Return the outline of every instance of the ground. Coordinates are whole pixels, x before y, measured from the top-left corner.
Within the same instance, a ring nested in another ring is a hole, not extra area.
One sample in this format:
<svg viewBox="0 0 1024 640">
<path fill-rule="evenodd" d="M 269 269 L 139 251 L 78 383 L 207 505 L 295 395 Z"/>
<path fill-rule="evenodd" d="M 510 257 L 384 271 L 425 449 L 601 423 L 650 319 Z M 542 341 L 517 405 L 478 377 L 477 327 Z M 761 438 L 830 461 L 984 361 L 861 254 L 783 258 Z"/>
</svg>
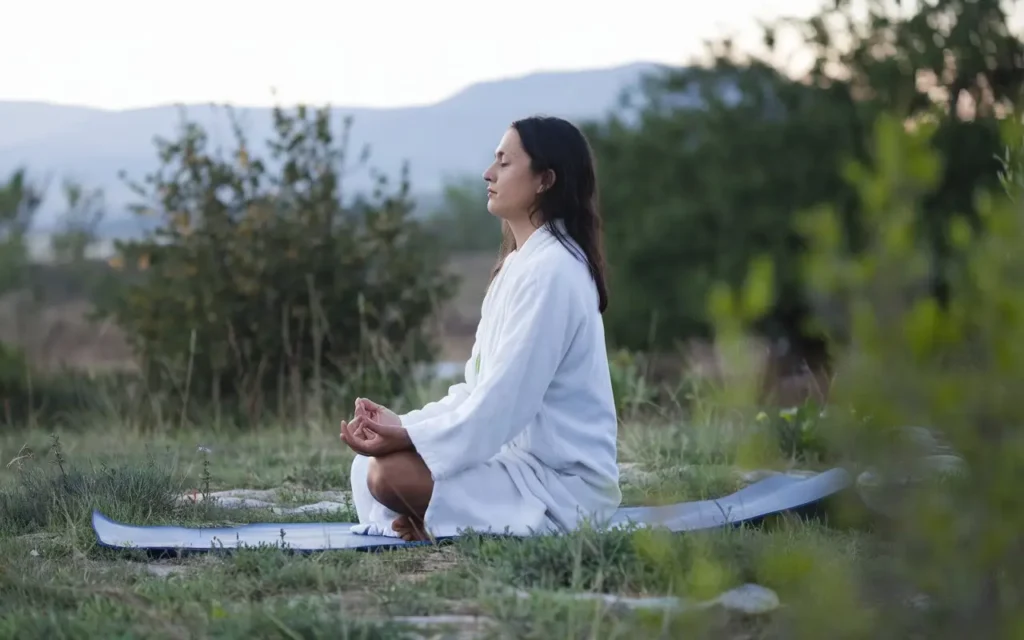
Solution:
<svg viewBox="0 0 1024 640">
<path fill-rule="evenodd" d="M 51 433 L 52 425 L 0 432 L 0 638 L 155 637 L 390 638 L 401 632 L 416 637 L 616 638 L 660 637 L 759 638 L 879 637 L 875 620 L 884 613 L 888 637 L 903 637 L 920 622 L 903 604 L 920 594 L 892 584 L 893 555 L 876 535 L 848 524 L 836 506 L 810 520 L 789 515 L 771 518 L 762 526 L 665 536 L 648 532 L 580 533 L 565 537 L 497 541 L 469 537 L 451 545 L 377 553 L 333 552 L 300 556 L 273 548 L 160 559 L 98 548 L 88 519 L 93 507 L 122 522 L 186 524 L 300 520 L 354 520 L 348 501 L 350 455 L 339 440 L 336 425 L 312 422 L 246 432 L 229 432 L 171 421 L 164 432 L 140 432 L 122 415 L 61 419 L 82 428 Z M 642 419 L 624 411 L 619 453 L 625 504 L 651 504 L 724 496 L 757 476 L 794 465 L 814 469 L 813 457 L 794 462 L 785 457 L 757 465 L 742 462 L 736 417 L 711 409 L 705 418 L 681 418 L 675 408 Z M 37 363 L 92 369 L 130 367 L 130 355 L 115 327 L 87 324 L 88 304 L 71 296 L 41 310 L 18 308 L 13 297 L 0 302 L 0 338 L 23 346 Z M 454 266 L 465 279 L 457 297 L 441 313 L 446 359 L 459 361 L 468 351 L 493 255 L 463 256 Z M 326 501 L 342 506 L 328 515 L 276 512 L 265 505 L 291 507 Z M 258 504 L 240 508 L 223 499 L 227 490 Z M 640 388 L 627 396 L 646 402 Z"/>
<path fill-rule="evenodd" d="M 539 638 L 699 637 L 722 638 L 833 637 L 834 615 L 845 615 L 853 638 L 861 617 L 892 599 L 859 592 L 873 569 L 886 563 L 875 542 L 863 532 L 813 519 L 779 516 L 760 527 L 666 536 L 641 532 L 593 533 L 513 541 L 468 538 L 453 545 L 378 553 L 332 552 L 300 556 L 268 549 L 160 560 L 98 548 L 87 518 L 94 506 L 116 519 L 134 523 L 242 522 L 293 519 L 352 520 L 349 508 L 328 516 L 275 514 L 265 508 L 227 509 L 201 497 L 227 489 L 276 490 L 248 496 L 291 506 L 325 499 L 345 503 L 350 457 L 332 428 L 240 434 L 187 430 L 157 437 L 114 428 L 106 432 L 48 434 L 42 430 L 0 436 L 0 523 L 0 637 L 334 637 L 387 638 L 402 630 L 414 637 L 506 637 Z M 728 429 L 699 430 L 679 424 L 623 425 L 620 450 L 625 502 L 633 504 L 699 499 L 727 494 L 749 480 L 729 446 Z M 709 601 L 745 583 L 761 587 L 759 605 L 721 603 L 701 609 L 679 607 L 681 602 Z"/>
<path fill-rule="evenodd" d="M 892 565 L 890 552 L 863 529 L 839 523 L 833 509 L 812 520 L 788 515 L 770 518 L 764 525 L 669 537 L 628 531 L 599 535 L 590 530 L 566 537 L 508 541 L 468 538 L 452 545 L 378 553 L 334 552 L 301 556 L 270 549 L 158 559 L 98 548 L 88 519 L 93 507 L 120 521 L 140 524 L 355 519 L 348 502 L 348 454 L 333 424 L 307 423 L 240 433 L 173 423 L 162 432 L 142 432 L 115 415 L 93 419 L 62 419 L 60 424 L 81 424 L 80 430 L 7 430 L 0 435 L 0 638 L 116 637 L 221 638 L 392 638 L 399 632 L 419 637 L 608 638 L 637 637 L 779 638 L 864 637 L 874 614 L 899 612 L 887 632 L 905 638 L 901 604 L 915 593 L 878 578 Z M 766 468 L 742 464 L 737 453 L 741 430 L 720 415 L 704 420 L 683 420 L 674 409 L 645 420 L 625 413 L 619 448 L 625 503 L 633 506 L 721 497 L 760 475 L 795 465 L 814 469 L 814 462 L 777 459 Z M 67 364 L 82 370 L 130 367 L 130 355 L 117 329 L 87 323 L 88 303 L 71 295 L 40 309 L 19 306 L 12 296 L 0 302 L 0 339 L 22 345 L 43 368 Z M 492 255 L 462 256 L 453 266 L 464 278 L 458 296 L 440 312 L 445 359 L 459 360 L 468 353 Z M 291 507 L 321 502 L 342 506 L 328 515 L 275 512 L 266 506 Z"/>
</svg>

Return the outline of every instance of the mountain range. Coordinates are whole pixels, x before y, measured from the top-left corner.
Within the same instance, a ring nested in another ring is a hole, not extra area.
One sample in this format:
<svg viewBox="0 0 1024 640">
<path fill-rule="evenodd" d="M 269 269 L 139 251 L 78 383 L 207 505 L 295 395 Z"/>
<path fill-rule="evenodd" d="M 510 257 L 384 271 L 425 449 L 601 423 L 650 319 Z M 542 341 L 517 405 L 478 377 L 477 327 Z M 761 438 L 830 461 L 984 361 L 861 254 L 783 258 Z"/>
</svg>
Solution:
<svg viewBox="0 0 1024 640">
<path fill-rule="evenodd" d="M 638 63 L 606 69 L 536 73 L 521 77 L 477 83 L 436 104 L 395 108 L 333 108 L 339 128 L 342 116 L 352 115 L 351 150 L 356 153 L 366 144 L 370 149 L 369 164 L 395 178 L 404 161 L 409 161 L 412 190 L 419 197 L 435 201 L 446 179 L 480 174 L 489 161 L 502 133 L 514 119 L 540 113 L 565 117 L 578 122 L 601 118 L 614 108 L 622 91 L 635 85 L 644 75 L 659 69 L 654 63 Z M 126 207 L 137 199 L 118 176 L 123 169 L 132 180 L 139 180 L 158 166 L 154 137 L 173 137 L 181 121 L 183 107 L 189 119 L 206 128 L 212 144 L 230 146 L 233 142 L 226 112 L 215 105 L 168 105 L 119 111 L 29 102 L 0 102 L 0 178 L 23 166 L 37 179 L 49 180 L 50 189 L 36 228 L 46 230 L 64 205 L 56 186 L 65 177 L 104 191 L 108 211 L 103 236 L 133 235 L 138 226 Z M 271 108 L 232 106 L 250 141 L 265 141 L 271 133 Z M 363 171 L 346 178 L 349 189 L 362 191 L 372 185 L 369 172 Z"/>
</svg>

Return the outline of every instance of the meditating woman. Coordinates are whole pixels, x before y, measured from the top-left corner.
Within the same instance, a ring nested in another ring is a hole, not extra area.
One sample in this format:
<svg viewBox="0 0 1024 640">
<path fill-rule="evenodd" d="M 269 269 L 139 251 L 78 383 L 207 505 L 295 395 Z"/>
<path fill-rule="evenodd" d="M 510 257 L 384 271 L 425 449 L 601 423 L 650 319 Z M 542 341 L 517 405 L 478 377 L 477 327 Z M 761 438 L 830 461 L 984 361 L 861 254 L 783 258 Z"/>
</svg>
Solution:
<svg viewBox="0 0 1024 640">
<path fill-rule="evenodd" d="M 370 400 L 357 399 L 354 419 L 341 423 L 341 439 L 358 455 L 351 467 L 351 485 L 359 522 L 356 533 L 398 536 L 408 541 L 455 535 L 461 530 L 519 535 L 576 529 L 583 520 L 598 524 L 614 514 L 620 503 L 616 446 L 617 426 L 602 317 L 607 301 L 594 163 L 588 141 L 574 125 L 559 118 L 533 117 L 515 122 L 504 135 L 485 174 L 489 212 L 502 220 L 503 245 L 485 297 L 464 381 L 451 387 L 446 397 L 401 416 Z"/>
</svg>

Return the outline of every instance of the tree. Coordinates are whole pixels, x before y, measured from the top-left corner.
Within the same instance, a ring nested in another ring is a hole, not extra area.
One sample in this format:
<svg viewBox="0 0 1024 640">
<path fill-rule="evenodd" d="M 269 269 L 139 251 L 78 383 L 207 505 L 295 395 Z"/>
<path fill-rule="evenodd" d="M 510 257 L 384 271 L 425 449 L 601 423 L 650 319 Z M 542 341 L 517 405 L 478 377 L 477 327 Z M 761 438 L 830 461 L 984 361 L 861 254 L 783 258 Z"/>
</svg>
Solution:
<svg viewBox="0 0 1024 640">
<path fill-rule="evenodd" d="M 24 284 L 25 269 L 28 263 L 28 248 L 26 244 L 26 235 L 44 198 L 45 189 L 31 182 L 25 169 L 18 169 L 12 173 L 5 184 L 0 184 L 0 293 L 7 292 Z"/>
<path fill-rule="evenodd" d="M 1009 29 L 1008 16 L 1019 3 L 1014 0 L 925 0 L 908 9 L 902 2 L 871 1 L 864 16 L 851 0 L 839 0 L 826 5 L 820 15 L 809 21 L 785 21 L 776 29 L 795 29 L 804 42 L 817 53 L 808 81 L 815 86 L 842 86 L 862 103 L 870 105 L 870 118 L 884 112 L 914 123 L 929 121 L 938 124 L 931 143 L 944 159 L 942 180 L 927 200 L 915 226 L 928 240 L 932 258 L 931 283 L 942 300 L 947 296 L 951 269 L 958 261 L 948 237 L 948 219 L 956 212 L 962 212 L 977 230 L 974 196 L 979 190 L 995 188 L 999 167 L 997 158 L 1002 147 L 999 123 L 1019 99 L 1024 85 L 1024 43 Z"/>
<path fill-rule="evenodd" d="M 614 304 L 608 315 L 610 338 L 622 346 L 666 348 L 710 331 L 705 305 L 713 281 L 739 286 L 755 256 L 768 256 L 776 275 L 778 296 L 757 324 L 763 334 L 788 338 L 801 351 L 819 353 L 825 340 L 807 325 L 810 308 L 829 303 L 808 294 L 800 267 L 806 243 L 794 224 L 796 213 L 817 204 L 831 203 L 844 217 L 839 231 L 842 242 L 855 249 L 867 233 L 842 170 L 849 160 L 864 160 L 873 124 L 880 113 L 890 113 L 912 127 L 929 120 L 937 125 L 929 143 L 946 159 L 941 179 L 921 210 L 915 229 L 928 240 L 931 253 L 930 285 L 941 294 L 947 288 L 956 260 L 947 235 L 949 216 L 958 211 L 972 219 L 975 191 L 994 185 L 1000 143 L 997 116 L 1018 94 L 1024 68 L 1020 41 L 1008 32 L 1005 13 L 995 1 L 936 0 L 919 3 L 915 13 L 903 15 L 900 3 L 871 2 L 866 18 L 846 0 L 837 0 L 811 19 L 781 21 L 766 28 L 765 37 L 770 49 L 789 31 L 810 47 L 815 57 L 808 73 L 794 79 L 779 71 L 771 56 L 741 57 L 727 41 L 713 51 L 712 62 L 704 67 L 665 70 L 650 77 L 616 114 L 587 128 L 599 159 Z"/>
<path fill-rule="evenodd" d="M 650 78 L 641 90 L 642 105 L 587 128 L 599 160 L 611 279 L 616 301 L 607 314 L 611 337 L 618 344 L 633 348 L 669 348 L 679 341 L 709 334 L 706 301 L 712 283 L 722 280 L 739 285 L 753 257 L 767 254 L 775 265 L 779 290 L 777 302 L 760 325 L 765 332 L 799 340 L 807 305 L 799 284 L 798 256 L 803 243 L 791 223 L 793 212 L 824 200 L 849 204 L 853 196 L 837 169 L 842 158 L 862 154 L 856 106 L 842 91 L 817 89 L 789 79 L 765 63 L 742 65 L 721 57 L 712 68 L 675 69 Z M 637 322 L 637 316 L 651 319 L 649 323 Z"/>
<path fill-rule="evenodd" d="M 44 189 L 30 181 L 26 169 L 15 170 L 5 183 L 0 185 L 0 294 L 7 294 L 23 288 L 29 284 L 27 276 L 29 261 L 26 234 L 44 198 Z M 29 363 L 20 349 L 0 343 L 0 403 L 5 407 L 7 416 L 23 417 L 38 398 L 31 398 L 31 387 L 26 379 Z M 15 315 L 19 323 L 24 321 L 25 315 L 20 308 Z M 22 333 L 23 327 L 18 326 L 18 334 Z"/>
<path fill-rule="evenodd" d="M 66 208 L 59 221 L 57 230 L 51 235 L 51 253 L 58 264 L 81 264 L 86 257 L 87 252 L 97 241 L 97 230 L 105 215 L 103 191 L 98 189 L 88 190 L 76 181 L 66 179 L 62 185 Z"/>
<path fill-rule="evenodd" d="M 408 364 L 430 357 L 433 346 L 424 327 L 436 304 L 452 294 L 450 278 L 443 273 L 443 256 L 412 217 L 406 180 L 394 190 L 382 175 L 374 192 L 342 206 L 341 179 L 346 169 L 348 119 L 338 143 L 327 108 L 314 111 L 301 106 L 291 113 L 275 108 L 269 163 L 254 153 L 239 126 L 234 126 L 235 142 L 228 154 L 209 149 L 205 131 L 186 120 L 177 139 L 157 141 L 161 167 L 132 188 L 146 200 L 133 211 L 159 220 L 155 231 L 143 240 L 119 243 L 115 266 L 132 273 L 126 288 L 101 304 L 101 312 L 114 318 L 132 339 L 152 389 L 173 390 L 181 397 L 214 402 L 233 401 L 253 420 L 270 407 L 306 416 L 308 392 L 315 409 L 322 409 L 321 390 L 330 377 L 366 393 L 392 393 L 406 378 Z"/>
</svg>

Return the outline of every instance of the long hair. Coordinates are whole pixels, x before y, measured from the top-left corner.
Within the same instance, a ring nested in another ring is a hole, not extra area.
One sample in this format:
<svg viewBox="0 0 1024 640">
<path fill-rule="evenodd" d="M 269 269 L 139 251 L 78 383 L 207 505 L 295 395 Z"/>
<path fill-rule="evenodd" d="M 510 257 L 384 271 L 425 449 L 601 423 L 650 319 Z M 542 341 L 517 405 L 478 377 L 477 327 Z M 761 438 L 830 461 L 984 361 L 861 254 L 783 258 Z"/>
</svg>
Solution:
<svg viewBox="0 0 1024 640">
<path fill-rule="evenodd" d="M 603 248 L 601 216 L 599 212 L 596 171 L 592 150 L 583 133 L 572 123 L 556 117 L 533 116 L 511 123 L 519 136 L 524 150 L 531 160 L 531 168 L 536 174 L 551 170 L 555 175 L 554 185 L 539 195 L 532 215 L 541 215 L 541 221 L 562 245 L 588 266 L 598 292 L 600 313 L 604 312 L 608 304 L 608 296 Z M 506 257 L 517 248 L 515 239 L 507 222 L 502 222 L 502 240 L 497 261 L 491 275 L 492 279 L 498 274 Z M 563 221 L 565 232 L 557 225 L 555 221 Z"/>
</svg>

